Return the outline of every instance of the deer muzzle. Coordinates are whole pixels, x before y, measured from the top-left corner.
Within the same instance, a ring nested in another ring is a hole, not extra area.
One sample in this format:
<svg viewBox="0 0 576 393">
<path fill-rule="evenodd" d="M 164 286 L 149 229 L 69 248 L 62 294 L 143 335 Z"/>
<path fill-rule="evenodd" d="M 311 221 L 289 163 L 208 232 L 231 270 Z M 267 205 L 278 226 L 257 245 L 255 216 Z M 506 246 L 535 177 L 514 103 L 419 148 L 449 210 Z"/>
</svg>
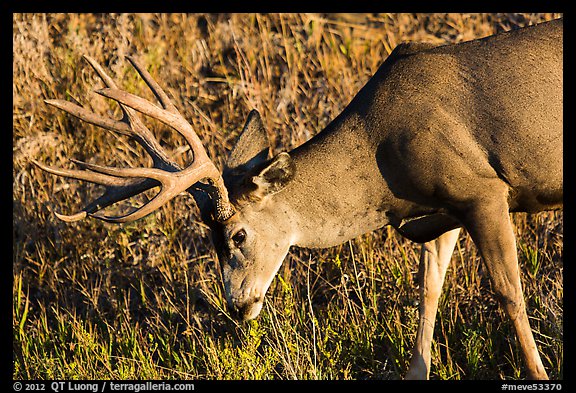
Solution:
<svg viewBox="0 0 576 393">
<path fill-rule="evenodd" d="M 237 319 L 242 321 L 246 321 L 254 319 L 258 316 L 262 308 L 263 304 L 263 297 L 257 296 L 241 300 L 239 299 L 232 299 L 229 303 L 229 308 L 232 313 L 233 317 Z"/>
</svg>

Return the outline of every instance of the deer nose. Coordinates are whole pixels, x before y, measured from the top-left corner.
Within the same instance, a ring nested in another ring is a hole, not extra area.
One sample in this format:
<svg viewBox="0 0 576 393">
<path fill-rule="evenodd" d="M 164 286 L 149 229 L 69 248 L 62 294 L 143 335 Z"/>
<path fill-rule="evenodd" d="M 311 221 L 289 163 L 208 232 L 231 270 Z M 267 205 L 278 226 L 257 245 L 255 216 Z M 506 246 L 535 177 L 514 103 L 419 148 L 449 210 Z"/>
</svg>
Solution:
<svg viewBox="0 0 576 393">
<path fill-rule="evenodd" d="M 262 307 L 262 300 L 260 296 L 256 296 L 245 300 L 232 300 L 230 307 L 232 311 L 235 318 L 242 321 L 246 321 L 255 318 L 259 313 Z"/>
</svg>

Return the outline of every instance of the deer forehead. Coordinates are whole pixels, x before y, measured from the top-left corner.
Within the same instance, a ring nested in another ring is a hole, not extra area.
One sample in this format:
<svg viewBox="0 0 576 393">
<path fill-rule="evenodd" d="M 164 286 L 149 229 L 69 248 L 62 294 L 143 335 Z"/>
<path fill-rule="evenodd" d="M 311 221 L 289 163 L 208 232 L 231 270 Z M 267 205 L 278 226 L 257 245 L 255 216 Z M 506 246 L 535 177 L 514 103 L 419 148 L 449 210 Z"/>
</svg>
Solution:
<svg viewBox="0 0 576 393">
<path fill-rule="evenodd" d="M 253 227 L 262 226 L 268 226 L 271 219 L 275 219 L 279 218 L 277 213 L 274 208 L 267 203 L 253 202 L 248 202 L 241 205 L 236 205 L 237 212 L 230 221 L 230 224 L 235 227 L 244 225 Z"/>
</svg>

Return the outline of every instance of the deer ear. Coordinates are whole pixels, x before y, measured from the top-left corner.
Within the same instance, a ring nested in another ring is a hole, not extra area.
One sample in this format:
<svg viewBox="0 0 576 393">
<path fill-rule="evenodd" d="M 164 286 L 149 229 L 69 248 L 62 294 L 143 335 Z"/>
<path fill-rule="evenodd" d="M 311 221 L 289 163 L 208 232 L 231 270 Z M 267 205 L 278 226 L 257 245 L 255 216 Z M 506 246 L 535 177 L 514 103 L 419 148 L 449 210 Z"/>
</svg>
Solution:
<svg viewBox="0 0 576 393">
<path fill-rule="evenodd" d="M 294 178 L 296 168 L 292 159 L 288 153 L 282 152 L 272 159 L 270 163 L 261 170 L 260 173 L 252 177 L 252 181 L 257 187 L 255 193 L 261 198 L 278 192 L 285 188 L 288 183 Z"/>
<path fill-rule="evenodd" d="M 230 153 L 226 163 L 225 173 L 231 173 L 245 172 L 264 162 L 268 159 L 270 146 L 267 134 L 258 111 L 253 109 L 248 116 L 242 132 L 239 137 L 234 147 Z"/>
</svg>

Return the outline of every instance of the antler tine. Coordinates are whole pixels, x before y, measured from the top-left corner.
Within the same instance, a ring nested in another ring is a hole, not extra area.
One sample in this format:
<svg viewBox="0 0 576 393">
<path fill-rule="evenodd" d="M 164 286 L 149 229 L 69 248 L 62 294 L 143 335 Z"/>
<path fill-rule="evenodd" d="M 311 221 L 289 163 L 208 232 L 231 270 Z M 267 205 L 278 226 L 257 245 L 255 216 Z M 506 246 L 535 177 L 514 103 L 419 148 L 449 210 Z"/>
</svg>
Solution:
<svg viewBox="0 0 576 393">
<path fill-rule="evenodd" d="M 173 113 L 179 113 L 177 109 L 173 104 L 167 95 L 161 87 L 152 77 L 144 67 L 134 58 L 130 56 L 126 56 L 126 57 L 149 87 L 163 107 L 165 109 Z M 112 88 L 114 86 L 108 86 Z"/>
<path fill-rule="evenodd" d="M 66 169 L 49 166 L 41 163 L 31 158 L 32 163 L 41 169 L 49 173 L 56 175 L 79 180 L 87 181 L 92 183 L 106 186 L 106 192 L 79 212 L 71 215 L 66 215 L 55 212 L 56 216 L 60 219 L 67 222 L 72 222 L 80 220 L 116 202 L 126 199 L 158 185 L 158 182 L 152 179 L 132 179 L 115 177 L 101 173 L 91 172 L 80 170 Z M 71 161 L 81 166 L 86 163 L 77 160 L 71 159 Z"/>
<path fill-rule="evenodd" d="M 107 186 L 126 186 L 126 180 L 118 177 L 111 176 L 101 173 L 89 172 L 82 170 L 67 169 L 49 166 L 32 159 L 31 162 L 41 169 L 49 173 L 60 176 L 90 182 L 96 184 Z M 87 164 L 77 160 L 69 159 L 73 162 L 80 165 Z"/>
<path fill-rule="evenodd" d="M 47 104 L 53 106 L 70 114 L 88 123 L 128 136 L 134 136 L 134 131 L 132 130 L 127 122 L 115 120 L 96 114 L 78 105 L 68 101 L 56 99 L 43 100 Z"/>
<path fill-rule="evenodd" d="M 85 54 L 82 57 L 89 63 L 99 76 L 106 85 L 107 86 L 111 88 L 117 88 L 117 86 L 113 79 L 108 75 L 98 62 L 91 57 Z"/>
</svg>

